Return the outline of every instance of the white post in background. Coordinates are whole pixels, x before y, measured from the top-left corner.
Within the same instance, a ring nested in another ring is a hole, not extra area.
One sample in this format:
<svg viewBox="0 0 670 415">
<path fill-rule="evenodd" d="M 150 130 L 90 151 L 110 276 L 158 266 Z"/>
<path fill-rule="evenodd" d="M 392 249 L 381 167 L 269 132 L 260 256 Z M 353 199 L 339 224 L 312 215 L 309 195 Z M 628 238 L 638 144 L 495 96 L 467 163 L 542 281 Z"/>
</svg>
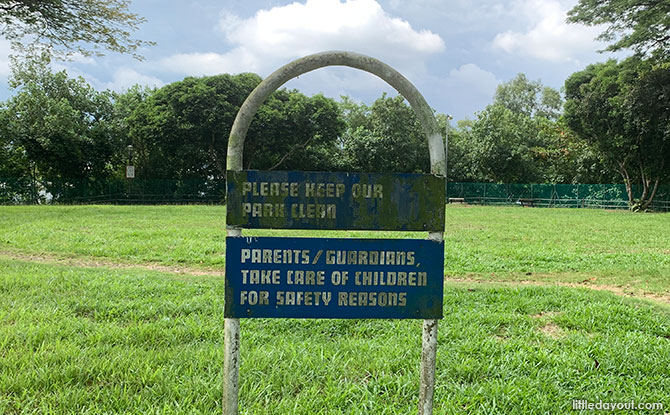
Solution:
<svg viewBox="0 0 670 415">
<path fill-rule="evenodd" d="M 448 164 L 448 154 L 449 144 L 448 146 L 449 138 L 450 122 L 453 118 L 453 116 L 449 114 L 445 114 L 446 116 L 445 138 L 445 160 Z M 446 166 L 445 169 L 446 170 Z M 445 172 L 446 175 L 446 171 Z"/>
<path fill-rule="evenodd" d="M 224 376 L 223 399 L 223 415 L 238 415 L 239 378 L 240 352 L 240 320 L 237 318 L 225 318 L 224 325 Z M 242 234 L 241 229 L 227 228 L 227 235 L 233 237 L 240 237 Z"/>
</svg>

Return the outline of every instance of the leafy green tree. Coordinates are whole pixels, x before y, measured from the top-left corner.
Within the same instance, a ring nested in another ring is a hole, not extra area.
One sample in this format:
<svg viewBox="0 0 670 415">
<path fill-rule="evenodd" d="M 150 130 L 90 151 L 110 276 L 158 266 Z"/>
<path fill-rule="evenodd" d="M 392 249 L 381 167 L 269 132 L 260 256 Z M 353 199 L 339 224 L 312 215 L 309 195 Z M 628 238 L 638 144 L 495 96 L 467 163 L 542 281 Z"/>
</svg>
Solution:
<svg viewBox="0 0 670 415">
<path fill-rule="evenodd" d="M 129 139 L 136 151 L 136 171 L 139 178 L 193 179 L 219 181 L 225 178 L 227 142 L 229 133 L 238 110 L 248 95 L 262 80 L 255 74 L 225 75 L 197 78 L 190 77 L 168 85 L 143 97 L 138 97 L 136 92 L 131 92 L 135 97 L 127 97 L 129 103 L 134 106 L 126 120 Z M 252 122 L 245 142 L 244 167 L 256 169 L 297 169 L 328 170 L 336 158 L 333 152 L 337 150 L 337 139 L 344 128 L 337 103 L 320 95 L 308 97 L 296 91 L 279 90 L 274 93 L 260 109 Z"/>
<path fill-rule="evenodd" d="M 617 51 L 624 49 L 632 49 L 639 54 L 649 56 L 670 57 L 670 3 L 666 0 L 579 0 L 578 4 L 568 12 L 568 22 L 575 23 L 580 23 L 591 26 L 600 25 L 607 25 L 607 29 L 597 38 L 607 42 L 613 42 L 604 50 Z"/>
<path fill-rule="evenodd" d="M 450 144 L 450 152 L 455 148 L 462 158 L 461 162 L 452 163 L 467 180 L 494 182 L 552 182 L 568 180 L 553 169 L 553 163 L 558 157 L 559 136 L 562 132 L 558 125 L 562 103 L 560 93 L 552 88 L 544 86 L 540 81 L 531 81 L 523 74 L 518 74 L 515 78 L 498 86 L 492 104 L 478 114 L 475 120 L 462 125 L 460 136 Z"/>
<path fill-rule="evenodd" d="M 26 157 L 25 150 L 10 133 L 11 129 L 11 113 L 2 103 L 0 107 L 0 178 L 15 178 L 29 176 L 29 162 Z"/>
<path fill-rule="evenodd" d="M 537 117 L 534 121 L 538 130 L 538 145 L 530 149 L 542 173 L 542 182 L 549 183 L 610 183 L 615 182 L 616 177 L 606 168 L 601 159 L 588 143 L 578 137 L 566 124 L 563 118 L 555 122 Z"/>
<path fill-rule="evenodd" d="M 548 119 L 555 120 L 559 117 L 562 105 L 562 99 L 559 92 L 552 88 L 544 86 L 540 81 L 530 81 L 523 73 L 519 73 L 515 78 L 498 86 L 494 98 L 493 105 L 500 105 L 507 108 L 515 113 L 524 115 L 530 117 L 543 117 Z"/>
<path fill-rule="evenodd" d="M 11 133 L 10 114 L 4 103 L 0 105 L 0 202 L 5 202 L 14 201 L 19 202 L 29 200 L 33 200 L 35 196 L 34 182 L 31 168 L 31 164 L 26 155 L 25 149 L 20 144 Z"/>
<path fill-rule="evenodd" d="M 140 58 L 137 52 L 140 47 L 154 43 L 131 38 L 131 33 L 137 29 L 145 20 L 141 17 L 129 11 L 130 0 L 0 0 L 0 35 L 11 41 L 14 49 L 20 52 L 25 52 L 32 49 L 47 50 L 60 57 L 78 53 L 88 56 L 94 53 L 100 55 L 103 49 L 123 53 L 132 53 L 135 57 Z"/>
<path fill-rule="evenodd" d="M 562 98 L 558 90 L 542 85 L 541 81 L 531 81 L 523 74 L 518 74 L 515 78 L 498 86 L 493 103 L 477 115 L 476 120 L 460 123 L 459 131 L 450 142 L 449 165 L 455 169 L 449 176 L 453 180 L 460 176 L 466 181 L 558 183 L 586 183 L 610 181 L 611 175 L 606 171 L 600 158 L 589 145 L 574 134 L 561 118 Z"/>
<path fill-rule="evenodd" d="M 369 115 L 370 115 L 370 107 L 366 104 L 357 102 L 346 96 L 341 96 L 340 99 L 339 105 L 341 109 L 343 118 L 346 123 L 347 129 L 352 131 L 362 127 L 371 130 L 372 126 Z"/>
<path fill-rule="evenodd" d="M 479 113 L 469 134 L 470 156 L 474 164 L 473 169 L 476 177 L 483 181 L 509 183 L 535 183 L 543 181 L 541 169 L 535 158 L 533 149 L 541 145 L 538 128 L 536 124 L 532 118 L 522 113 L 517 113 L 506 107 L 499 104 L 491 104 L 483 111 Z"/>
<path fill-rule="evenodd" d="M 436 119 L 438 123 L 440 130 L 445 132 L 447 155 L 447 180 L 450 182 L 465 182 L 482 181 L 475 169 L 476 162 L 473 159 L 471 137 L 474 121 L 467 119 L 459 120 L 455 122 L 448 120 L 447 114 L 436 114 Z"/>
<path fill-rule="evenodd" d="M 592 26 L 606 24 L 608 28 L 597 38 L 609 42 L 613 42 L 605 50 L 614 51 L 631 48 L 639 54 L 649 56 L 668 57 L 670 53 L 670 4 L 664 0 L 604 0 L 581 0 L 568 14 L 568 21 L 574 23 L 580 23 Z"/>
<path fill-rule="evenodd" d="M 124 98 L 125 104 L 131 108 L 118 110 L 129 113 L 124 123 L 128 126 L 129 143 L 135 148 L 136 174 L 138 178 L 203 179 L 208 177 L 218 179 L 225 176 L 225 162 L 228 133 L 237 111 L 246 97 L 261 80 L 257 75 L 243 74 L 235 76 L 227 75 L 199 78 L 189 77 L 181 81 L 172 83 L 145 95 L 130 90 Z"/>
<path fill-rule="evenodd" d="M 107 92 L 98 93 L 81 78 L 70 79 L 65 71 L 51 73 L 48 67 L 48 59 L 14 67 L 11 83 L 17 90 L 17 94 L 6 103 L 2 133 L 5 143 L 9 142 L 12 149 L 23 152 L 22 161 L 29 160 L 37 176 L 44 181 L 46 189 L 56 198 L 60 196 L 67 180 L 76 179 L 91 181 L 102 180 L 110 174 L 113 168 L 110 161 L 120 145 L 110 130 L 113 115 L 111 94 Z"/>
<path fill-rule="evenodd" d="M 259 110 L 250 128 L 250 134 L 245 143 L 244 161 L 247 168 L 252 168 L 271 170 L 279 169 L 288 170 L 308 170 L 329 171 L 338 167 L 338 141 L 345 128 L 340 108 L 335 101 L 320 94 L 308 97 L 295 90 L 281 90 L 275 92 Z"/>
<path fill-rule="evenodd" d="M 613 60 L 603 63 L 588 66 L 585 70 L 573 74 L 566 80 L 565 87 L 566 94 L 565 117 L 567 123 L 575 132 L 594 147 L 605 162 L 619 173 L 625 183 L 631 208 L 635 210 L 648 208 L 654 197 L 659 184 L 669 176 L 670 136 L 668 108 L 670 108 L 670 68 L 667 64 L 654 66 L 651 62 L 634 57 L 619 63 Z M 636 199 L 633 186 L 636 182 L 640 184 L 642 191 Z"/>
<path fill-rule="evenodd" d="M 347 125 L 347 129 L 342 139 L 343 154 L 341 169 L 345 170 L 379 172 L 430 172 L 430 160 L 426 138 L 419 122 L 410 106 L 405 102 L 403 96 L 389 97 L 384 94 L 369 107 L 364 104 L 355 105 L 351 100 L 345 99 L 342 104 Z"/>
</svg>

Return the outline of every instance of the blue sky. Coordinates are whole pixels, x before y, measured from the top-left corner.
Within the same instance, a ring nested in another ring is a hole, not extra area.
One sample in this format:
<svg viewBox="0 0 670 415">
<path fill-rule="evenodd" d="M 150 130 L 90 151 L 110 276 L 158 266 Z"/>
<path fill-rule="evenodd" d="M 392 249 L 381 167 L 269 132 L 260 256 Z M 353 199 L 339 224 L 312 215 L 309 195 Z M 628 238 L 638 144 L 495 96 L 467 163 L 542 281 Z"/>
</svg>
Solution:
<svg viewBox="0 0 670 415">
<path fill-rule="evenodd" d="M 451 114 L 457 119 L 472 118 L 490 102 L 497 85 L 522 72 L 532 79 L 559 89 L 568 75 L 592 63 L 605 60 L 613 55 L 597 53 L 604 45 L 593 40 L 601 29 L 565 24 L 565 14 L 577 0 L 306 0 L 290 1 L 268 0 L 133 0 L 131 9 L 148 20 L 135 35 L 140 39 L 156 41 L 158 45 L 141 50 L 146 60 L 139 62 L 128 56 L 109 53 L 105 57 L 81 58 L 55 65 L 56 69 L 65 68 L 72 75 L 80 75 L 97 88 L 121 91 L 136 83 L 153 86 L 159 86 L 191 76 L 251 72 L 266 76 L 280 66 L 306 54 L 327 50 L 349 50 L 370 55 L 392 65 L 412 81 L 438 112 Z M 392 89 L 370 74 L 347 68 L 324 68 L 289 82 L 286 86 L 310 94 L 321 92 L 334 99 L 343 94 L 369 104 L 384 92 L 395 93 Z M 6 79 L 9 73 L 7 62 L 8 44 L 0 38 L 0 99 L 7 99 L 13 93 L 7 87 Z"/>
</svg>

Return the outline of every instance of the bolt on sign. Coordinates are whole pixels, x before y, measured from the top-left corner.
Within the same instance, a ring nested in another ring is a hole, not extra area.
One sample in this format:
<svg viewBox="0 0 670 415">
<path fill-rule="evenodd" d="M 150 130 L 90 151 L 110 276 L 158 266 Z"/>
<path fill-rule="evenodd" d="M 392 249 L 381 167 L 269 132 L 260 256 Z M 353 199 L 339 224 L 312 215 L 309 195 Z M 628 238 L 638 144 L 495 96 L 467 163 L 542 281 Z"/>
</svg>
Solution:
<svg viewBox="0 0 670 415">
<path fill-rule="evenodd" d="M 238 414 L 240 330 L 239 318 L 343 318 L 423 319 L 419 415 L 432 415 L 437 343 L 437 320 L 442 318 L 446 163 L 444 142 L 432 110 L 418 90 L 395 69 L 371 57 L 349 52 L 333 51 L 306 56 L 279 68 L 259 84 L 244 102 L 237 115 L 229 136 L 227 156 L 227 233 L 226 244 L 224 389 L 223 406 L 224 415 Z M 352 173 L 242 170 L 242 157 L 245 137 L 254 115 L 268 96 L 287 81 L 309 71 L 332 65 L 347 66 L 367 71 L 383 79 L 407 99 L 424 128 L 431 160 L 431 174 Z M 243 228 L 271 229 L 428 231 L 428 239 L 382 239 L 271 237 L 243 237 Z"/>
</svg>

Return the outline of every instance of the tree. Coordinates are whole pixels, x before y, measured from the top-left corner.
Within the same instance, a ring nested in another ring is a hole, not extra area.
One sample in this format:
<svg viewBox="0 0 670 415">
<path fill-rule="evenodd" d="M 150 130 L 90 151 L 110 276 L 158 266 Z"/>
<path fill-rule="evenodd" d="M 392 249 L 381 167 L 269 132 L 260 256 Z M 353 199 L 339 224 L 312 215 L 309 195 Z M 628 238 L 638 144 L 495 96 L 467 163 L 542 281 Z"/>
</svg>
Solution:
<svg viewBox="0 0 670 415">
<path fill-rule="evenodd" d="M 611 51 L 616 51 L 629 48 L 641 55 L 649 56 L 670 57 L 670 3 L 666 0 L 579 0 L 578 4 L 568 12 L 568 22 L 585 24 L 591 26 L 606 24 L 608 28 L 597 38 L 607 42 L 613 42 L 604 50 Z"/>
<path fill-rule="evenodd" d="M 538 165 L 542 174 L 542 183 L 570 183 L 574 184 L 595 183 L 612 183 L 617 177 L 604 166 L 601 159 L 588 143 L 577 136 L 566 124 L 563 118 L 555 122 L 543 118 L 539 118 L 534 120 L 538 130 L 539 144 L 531 149 L 535 161 Z"/>
<path fill-rule="evenodd" d="M 0 178 L 13 178 L 26 176 L 29 171 L 25 151 L 9 132 L 10 120 L 11 114 L 4 104 L 0 108 Z"/>
<path fill-rule="evenodd" d="M 407 104 L 402 96 L 389 97 L 385 94 L 369 107 L 364 104 L 356 104 L 348 99 L 344 99 L 342 105 L 347 126 L 342 141 L 343 154 L 341 169 L 346 170 L 375 172 L 388 172 L 425 173 L 430 171 L 430 161 L 427 143 L 423 130 L 411 107 Z"/>
<path fill-rule="evenodd" d="M 2 139 L 14 150 L 23 153 L 21 163 L 30 162 L 34 178 L 40 178 L 54 198 L 58 198 L 70 179 L 79 179 L 85 181 L 99 181 L 107 177 L 112 171 L 111 159 L 118 151 L 119 144 L 110 127 L 113 115 L 111 92 L 97 92 L 81 78 L 70 79 L 65 71 L 51 73 L 48 67 L 48 60 L 30 62 L 13 69 L 11 84 L 19 92 L 6 103 L 6 109 L 3 113 Z"/>
<path fill-rule="evenodd" d="M 136 151 L 137 178 L 194 179 L 221 183 L 226 173 L 226 157 L 228 136 L 237 112 L 248 95 L 262 80 L 257 74 L 227 75 L 229 74 L 199 78 L 189 77 L 156 90 L 145 97 L 126 98 L 133 107 L 126 121 L 129 139 Z M 261 107 L 251 123 L 244 146 L 244 167 L 259 169 L 297 169 L 328 170 L 335 157 L 336 141 L 344 128 L 337 103 L 320 95 L 308 97 L 298 92 L 281 89 L 272 94 Z"/>
<path fill-rule="evenodd" d="M 492 104 L 478 114 L 469 135 L 470 155 L 474 163 L 473 168 L 476 177 L 483 181 L 509 183 L 535 183 L 543 181 L 540 165 L 536 161 L 533 149 L 541 145 L 539 134 L 536 124 L 532 118 L 522 113 L 517 113 L 499 104 Z"/>
<path fill-rule="evenodd" d="M 474 121 L 469 119 L 458 120 L 455 127 L 450 122 L 447 128 L 447 115 L 438 113 L 436 117 L 441 131 L 448 131 L 447 150 L 447 179 L 451 182 L 465 182 L 482 181 L 475 170 L 476 163 L 473 158 L 471 138 Z"/>
<path fill-rule="evenodd" d="M 62 57 L 77 53 L 87 56 L 94 54 L 101 55 L 103 49 L 121 53 L 132 53 L 135 58 L 142 58 L 137 52 L 140 47 L 154 43 L 131 38 L 131 32 L 136 30 L 145 19 L 129 11 L 130 0 L 0 0 L 0 34 L 12 42 L 12 47 L 21 54 L 31 49 L 47 50 Z"/>
<path fill-rule="evenodd" d="M 670 66 L 666 64 L 653 66 L 652 62 L 633 57 L 619 63 L 613 60 L 603 63 L 588 66 L 585 70 L 573 74 L 566 80 L 565 87 L 567 101 L 565 107 L 565 118 L 569 126 L 579 135 L 593 145 L 604 161 L 620 174 L 626 186 L 630 205 L 633 210 L 646 210 L 652 202 L 659 184 L 669 176 L 670 152 Z M 638 182 L 642 190 L 638 193 L 632 186 Z"/>
<path fill-rule="evenodd" d="M 26 155 L 25 150 L 10 133 L 10 115 L 9 111 L 4 104 L 0 104 L 0 202 L 13 201 L 22 201 L 34 199 L 34 189 L 32 185 L 30 163 Z"/>
<path fill-rule="evenodd" d="M 250 127 L 250 136 L 245 143 L 245 165 L 249 168 L 272 170 L 278 169 L 289 170 L 307 170 L 328 171 L 338 168 L 338 139 L 343 134 L 345 127 L 340 108 L 335 101 L 320 94 L 308 97 L 296 90 L 279 90 L 274 93 L 259 110 Z"/>
<path fill-rule="evenodd" d="M 227 136 L 237 111 L 246 97 L 261 80 L 257 75 L 245 74 L 233 76 L 225 74 L 217 76 L 200 78 L 188 77 L 181 81 L 175 82 L 144 95 L 137 95 L 137 91 L 129 91 L 124 98 L 124 104 L 131 107 L 118 110 L 128 114 L 125 123 L 128 127 L 128 144 L 132 144 L 135 150 L 136 174 L 138 178 L 167 179 L 201 179 L 210 178 L 218 180 L 225 176 L 225 164 L 227 141 Z"/>
<path fill-rule="evenodd" d="M 518 74 L 515 78 L 498 86 L 492 104 L 478 114 L 475 120 L 463 125 L 455 140 L 450 140 L 450 153 L 455 149 L 464 159 L 455 163 L 460 166 L 461 174 L 471 180 L 493 182 L 561 182 L 569 179 L 554 169 L 554 163 L 561 153 L 559 148 L 562 131 L 558 123 L 562 103 L 562 99 L 559 92 L 552 88 L 544 86 L 540 81 L 531 81 L 523 74 Z"/>
<path fill-rule="evenodd" d="M 530 117 L 538 116 L 553 120 L 555 120 L 559 117 L 562 105 L 562 100 L 559 92 L 552 88 L 544 86 L 540 81 L 530 81 L 523 73 L 519 73 L 515 78 L 498 86 L 494 98 L 493 105 L 500 105 L 507 108 L 517 114 L 521 114 Z"/>
</svg>

